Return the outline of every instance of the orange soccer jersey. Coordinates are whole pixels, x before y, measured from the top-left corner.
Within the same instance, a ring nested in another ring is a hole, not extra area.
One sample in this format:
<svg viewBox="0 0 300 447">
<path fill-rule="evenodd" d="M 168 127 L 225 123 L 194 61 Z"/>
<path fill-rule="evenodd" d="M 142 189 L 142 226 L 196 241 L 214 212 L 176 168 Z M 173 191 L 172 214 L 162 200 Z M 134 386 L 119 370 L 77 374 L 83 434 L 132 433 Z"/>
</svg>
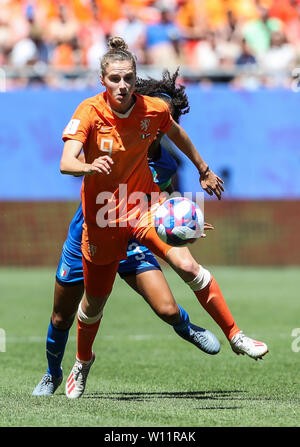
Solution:
<svg viewBox="0 0 300 447">
<path fill-rule="evenodd" d="M 127 241 L 134 234 L 133 227 L 127 223 L 133 218 L 138 218 L 142 208 L 145 210 L 145 205 L 139 208 L 138 201 L 134 200 L 134 193 L 140 192 L 146 195 L 152 192 L 159 192 L 159 188 L 153 181 L 153 177 L 147 162 L 147 154 L 149 146 L 156 136 L 158 129 L 165 133 L 171 128 L 173 121 L 168 108 L 164 101 L 160 99 L 136 94 L 136 101 L 134 105 L 126 114 L 122 115 L 112 111 L 106 102 L 106 93 L 101 93 L 84 101 L 79 105 L 65 129 L 63 135 L 63 140 L 72 139 L 79 140 L 83 145 L 86 162 L 91 163 L 99 156 L 108 155 L 113 159 L 114 163 L 110 174 L 97 174 L 85 176 L 82 186 L 82 204 L 85 223 L 83 227 L 82 246 L 83 254 L 88 261 L 101 265 L 126 258 Z"/>
</svg>

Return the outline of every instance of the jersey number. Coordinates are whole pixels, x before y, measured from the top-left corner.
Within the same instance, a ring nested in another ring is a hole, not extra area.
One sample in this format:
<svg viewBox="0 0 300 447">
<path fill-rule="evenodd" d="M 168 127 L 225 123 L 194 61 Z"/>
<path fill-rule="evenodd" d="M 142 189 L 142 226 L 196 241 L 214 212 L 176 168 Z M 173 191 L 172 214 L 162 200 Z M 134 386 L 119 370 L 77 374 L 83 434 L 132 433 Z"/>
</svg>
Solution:
<svg viewBox="0 0 300 447">
<path fill-rule="evenodd" d="M 134 243 L 129 244 L 128 249 L 130 251 L 134 251 L 132 252 L 137 253 L 134 257 L 137 261 L 141 261 L 141 260 L 145 259 L 145 255 L 136 242 L 132 242 Z"/>
</svg>

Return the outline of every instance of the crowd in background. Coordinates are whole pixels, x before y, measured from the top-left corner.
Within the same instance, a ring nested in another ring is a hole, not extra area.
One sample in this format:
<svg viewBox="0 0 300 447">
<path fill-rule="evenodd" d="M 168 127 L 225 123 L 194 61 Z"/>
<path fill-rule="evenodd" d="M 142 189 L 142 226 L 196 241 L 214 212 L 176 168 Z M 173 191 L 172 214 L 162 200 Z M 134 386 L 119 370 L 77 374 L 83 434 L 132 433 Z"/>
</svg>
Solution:
<svg viewBox="0 0 300 447">
<path fill-rule="evenodd" d="M 95 83 L 95 71 L 99 70 L 99 61 L 107 48 L 107 39 L 111 36 L 123 36 L 130 49 L 137 56 L 138 67 L 161 70 L 165 68 L 172 70 L 179 66 L 186 80 L 207 83 L 222 79 L 229 81 L 233 84 L 252 88 L 262 84 L 266 86 L 289 86 L 293 73 L 297 74 L 300 56 L 300 0 L 168 0 L 164 1 L 142 0 L 0 0 L 0 70 L 10 88 L 15 88 L 30 84 L 45 84 L 55 88 L 63 88 L 70 82 L 74 88 Z"/>
</svg>

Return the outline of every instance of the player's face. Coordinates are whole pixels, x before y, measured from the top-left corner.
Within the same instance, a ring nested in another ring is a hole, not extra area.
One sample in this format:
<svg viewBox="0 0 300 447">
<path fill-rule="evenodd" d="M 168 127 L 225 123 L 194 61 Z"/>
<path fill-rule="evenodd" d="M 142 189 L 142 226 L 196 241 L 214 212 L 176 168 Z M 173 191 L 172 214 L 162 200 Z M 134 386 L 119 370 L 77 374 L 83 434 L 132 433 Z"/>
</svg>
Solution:
<svg viewBox="0 0 300 447">
<path fill-rule="evenodd" d="M 136 77 L 134 69 L 131 62 L 126 60 L 124 61 L 115 61 L 108 64 L 106 71 L 100 78 L 102 84 L 106 89 L 107 99 L 112 109 L 123 114 L 133 105 L 133 97 L 132 97 L 135 87 Z"/>
</svg>

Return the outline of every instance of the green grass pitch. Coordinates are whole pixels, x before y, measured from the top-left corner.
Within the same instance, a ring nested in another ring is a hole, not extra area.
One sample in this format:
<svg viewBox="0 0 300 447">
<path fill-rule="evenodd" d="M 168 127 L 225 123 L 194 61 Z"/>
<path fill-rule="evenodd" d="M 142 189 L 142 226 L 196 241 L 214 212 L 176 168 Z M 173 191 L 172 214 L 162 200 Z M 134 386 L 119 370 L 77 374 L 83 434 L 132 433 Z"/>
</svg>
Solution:
<svg viewBox="0 0 300 447">
<path fill-rule="evenodd" d="M 72 427 L 299 427 L 300 423 L 300 338 L 294 330 L 300 326 L 299 298 L 300 282 L 299 268 L 255 268 L 211 267 L 238 325 L 247 335 L 268 342 L 270 352 L 263 360 L 255 361 L 247 357 L 234 354 L 220 329 L 199 304 L 190 289 L 169 269 L 165 272 L 176 299 L 189 312 L 192 322 L 213 331 L 221 340 L 221 352 L 216 356 L 208 356 L 177 336 L 174 331 L 157 317 L 142 299 L 119 278 L 109 299 L 95 344 L 96 360 L 91 370 L 84 396 L 78 400 L 68 400 L 64 394 L 64 382 L 54 396 L 44 398 L 31 396 L 32 391 L 46 369 L 45 338 L 52 307 L 55 269 L 0 269 L 1 306 L 0 311 L 0 327 L 6 332 L 0 351 L 0 426 L 5 427 Z M 74 324 L 71 331 L 63 363 L 65 379 L 73 365 L 76 349 L 76 329 Z"/>
</svg>

